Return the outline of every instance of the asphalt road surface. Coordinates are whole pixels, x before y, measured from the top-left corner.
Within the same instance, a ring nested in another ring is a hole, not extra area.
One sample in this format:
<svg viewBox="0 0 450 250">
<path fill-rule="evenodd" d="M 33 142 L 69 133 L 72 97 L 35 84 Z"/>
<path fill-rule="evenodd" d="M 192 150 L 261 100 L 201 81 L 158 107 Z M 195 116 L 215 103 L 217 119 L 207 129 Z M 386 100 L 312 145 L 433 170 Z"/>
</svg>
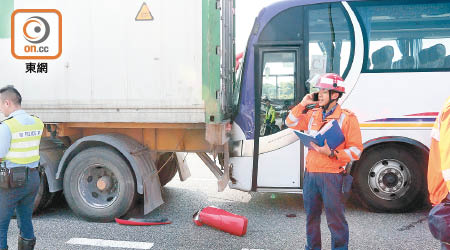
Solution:
<svg viewBox="0 0 450 250">
<path fill-rule="evenodd" d="M 217 184 L 216 179 L 194 154 L 190 154 L 187 159 L 192 175 L 186 182 L 180 182 L 177 175 L 163 190 L 163 197 L 166 203 L 146 217 L 151 218 L 167 217 L 173 223 L 168 225 L 137 227 L 119 225 L 115 223 L 99 223 L 87 222 L 73 214 L 64 202 L 57 203 L 42 213 L 34 217 L 34 222 L 37 239 L 36 249 L 54 250 L 77 249 L 89 250 L 98 249 L 230 249 L 238 250 L 249 249 L 304 249 L 305 239 L 305 214 L 301 194 L 291 194 L 249 193 L 227 189 L 221 193 L 217 192 Z M 350 202 L 347 206 L 346 214 L 350 229 L 350 249 L 368 250 L 373 249 L 400 250 L 425 249 L 436 250 L 441 245 L 433 238 L 428 229 L 426 218 L 427 208 L 412 213 L 394 214 L 371 213 L 356 204 Z M 206 226 L 198 227 L 192 222 L 192 216 L 197 210 L 212 205 L 225 209 L 233 213 L 246 216 L 249 221 L 247 234 L 240 238 Z M 18 232 L 16 221 L 12 219 L 8 236 L 10 249 L 17 249 L 17 238 Z M 323 249 L 330 249 L 330 234 L 326 224 L 326 219 L 322 216 L 322 239 Z M 131 213 L 138 214 L 143 210 L 138 207 Z"/>
</svg>

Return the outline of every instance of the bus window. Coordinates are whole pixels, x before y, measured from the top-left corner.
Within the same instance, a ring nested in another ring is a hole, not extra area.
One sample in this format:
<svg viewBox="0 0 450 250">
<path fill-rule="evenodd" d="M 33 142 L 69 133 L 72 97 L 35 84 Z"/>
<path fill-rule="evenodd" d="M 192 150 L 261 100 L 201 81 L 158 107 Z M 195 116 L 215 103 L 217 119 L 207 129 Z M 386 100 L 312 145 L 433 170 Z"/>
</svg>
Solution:
<svg viewBox="0 0 450 250">
<path fill-rule="evenodd" d="M 287 41 L 297 41 L 301 40 L 302 15 L 301 14 L 302 12 L 301 7 L 294 7 L 282 12 L 272 19 L 264 28 L 260 36 L 259 41 L 264 42 Z"/>
<path fill-rule="evenodd" d="M 309 61 L 307 70 L 307 77 L 311 79 L 318 75 L 333 72 L 342 76 L 347 68 L 351 54 L 352 46 L 352 37 L 351 28 L 348 19 L 344 13 L 342 7 L 338 4 L 333 3 L 329 4 L 321 4 L 307 8 L 308 36 L 307 34 Z"/>
<path fill-rule="evenodd" d="M 281 52 L 265 52 L 263 55 L 263 67 L 262 86 L 261 111 L 261 125 L 260 136 L 266 136 L 287 128 L 285 124 L 285 120 L 288 113 L 289 107 L 294 101 L 294 95 L 296 59 L 296 53 L 292 51 Z"/>
<path fill-rule="evenodd" d="M 369 1 L 367 2 L 352 2 L 351 5 L 364 25 L 365 35 L 368 42 L 368 53 L 366 57 L 365 71 L 397 71 L 446 70 L 450 69 L 450 3 L 439 2 L 431 4 L 427 1 L 384 1 L 380 3 L 379 1 Z"/>
</svg>

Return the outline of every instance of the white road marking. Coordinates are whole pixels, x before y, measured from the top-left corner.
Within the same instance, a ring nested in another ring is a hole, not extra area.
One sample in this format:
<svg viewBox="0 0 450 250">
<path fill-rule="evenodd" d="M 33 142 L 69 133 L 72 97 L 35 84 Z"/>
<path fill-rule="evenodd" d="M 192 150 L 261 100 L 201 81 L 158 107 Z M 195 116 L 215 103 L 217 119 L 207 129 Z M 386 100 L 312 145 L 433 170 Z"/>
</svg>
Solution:
<svg viewBox="0 0 450 250">
<path fill-rule="evenodd" d="M 209 178 L 190 178 L 192 177 L 188 178 L 187 180 L 200 181 L 212 181 L 217 182 L 217 179 Z"/>
<path fill-rule="evenodd" d="M 153 247 L 154 243 L 142 242 L 122 241 L 104 240 L 100 239 L 78 238 L 71 238 L 70 240 L 66 242 L 67 244 L 78 245 L 97 246 L 104 247 L 121 248 L 142 249 L 150 249 Z"/>
</svg>

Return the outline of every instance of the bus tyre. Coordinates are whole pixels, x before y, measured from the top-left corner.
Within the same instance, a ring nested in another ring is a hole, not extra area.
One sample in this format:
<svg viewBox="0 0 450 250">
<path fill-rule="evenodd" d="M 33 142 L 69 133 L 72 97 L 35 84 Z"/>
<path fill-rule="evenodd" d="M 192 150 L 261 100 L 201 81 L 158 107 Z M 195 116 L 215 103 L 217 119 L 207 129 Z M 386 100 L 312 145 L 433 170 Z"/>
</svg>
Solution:
<svg viewBox="0 0 450 250">
<path fill-rule="evenodd" d="M 370 210 L 376 212 L 404 212 L 412 210 L 421 202 L 423 202 L 424 192 L 426 189 L 425 168 L 422 168 L 424 161 L 420 159 L 414 151 L 402 146 L 378 146 L 364 153 L 354 169 L 353 175 L 355 182 L 353 188 L 364 206 Z"/>
<path fill-rule="evenodd" d="M 93 147 L 80 152 L 70 161 L 64 175 L 64 194 L 67 202 L 71 209 L 79 216 L 89 221 L 106 222 L 112 221 L 116 218 L 123 216 L 134 204 L 136 196 L 136 184 L 134 175 L 126 161 L 114 150 L 107 147 Z"/>
<path fill-rule="evenodd" d="M 175 153 L 164 153 L 158 156 L 157 166 L 158 172 L 163 166 L 166 162 L 168 163 L 166 164 L 159 174 L 159 177 L 161 186 L 164 186 L 173 179 L 177 172 L 177 166 L 178 162 L 175 154 L 168 162 L 167 161 L 167 160 Z"/>
</svg>

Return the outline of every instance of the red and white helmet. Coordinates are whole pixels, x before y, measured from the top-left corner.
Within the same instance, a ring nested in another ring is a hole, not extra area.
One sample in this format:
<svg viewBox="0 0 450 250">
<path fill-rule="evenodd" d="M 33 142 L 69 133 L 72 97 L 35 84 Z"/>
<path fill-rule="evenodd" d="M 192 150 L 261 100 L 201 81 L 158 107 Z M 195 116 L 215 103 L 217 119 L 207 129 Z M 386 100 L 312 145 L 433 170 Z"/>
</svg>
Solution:
<svg viewBox="0 0 450 250">
<path fill-rule="evenodd" d="M 324 89 L 331 90 L 341 93 L 345 93 L 345 87 L 343 87 L 344 79 L 340 76 L 338 74 L 332 73 L 326 73 L 320 77 L 315 87 L 320 89 Z"/>
</svg>

